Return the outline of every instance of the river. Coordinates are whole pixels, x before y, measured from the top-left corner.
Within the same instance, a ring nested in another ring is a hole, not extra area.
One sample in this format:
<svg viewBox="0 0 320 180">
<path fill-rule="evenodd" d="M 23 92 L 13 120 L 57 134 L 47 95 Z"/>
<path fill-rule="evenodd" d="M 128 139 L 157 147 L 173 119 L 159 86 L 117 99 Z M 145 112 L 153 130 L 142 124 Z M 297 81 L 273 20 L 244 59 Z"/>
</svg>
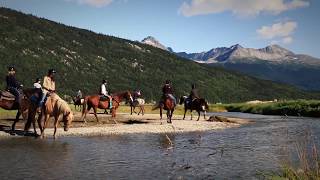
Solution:
<svg viewBox="0 0 320 180">
<path fill-rule="evenodd" d="M 294 154 L 297 143 L 305 141 L 305 134 L 309 133 L 316 139 L 320 134 L 320 119 L 312 118 L 269 116 L 238 113 L 215 113 L 215 115 L 222 115 L 250 119 L 253 123 L 245 124 L 238 128 L 214 131 L 179 134 L 144 134 L 97 137 L 65 137 L 55 140 L 48 138 L 44 140 L 28 137 L 4 139 L 0 140 L 0 179 L 130 179 L 259 179 L 263 178 L 262 173 L 278 171 L 281 163 L 289 158 L 296 160 Z"/>
</svg>

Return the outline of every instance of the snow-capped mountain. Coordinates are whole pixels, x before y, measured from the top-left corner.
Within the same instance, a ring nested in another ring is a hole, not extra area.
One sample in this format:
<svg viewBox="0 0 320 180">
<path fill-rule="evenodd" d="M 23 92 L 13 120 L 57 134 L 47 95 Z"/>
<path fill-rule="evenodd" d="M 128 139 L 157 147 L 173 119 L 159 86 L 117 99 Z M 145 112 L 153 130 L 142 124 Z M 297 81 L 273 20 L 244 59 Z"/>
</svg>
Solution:
<svg viewBox="0 0 320 180">
<path fill-rule="evenodd" d="M 144 38 L 141 42 L 145 44 L 147 44 L 161 49 L 171 52 L 173 52 L 172 48 L 168 47 L 165 46 L 158 41 L 158 40 L 151 36 L 147 36 L 149 37 Z"/>
<path fill-rule="evenodd" d="M 190 54 L 183 52 L 175 53 L 179 56 L 199 62 L 208 64 L 213 63 L 234 63 L 238 61 L 244 62 L 245 61 L 251 62 L 253 61 L 257 61 L 261 60 L 276 63 L 300 63 L 314 65 L 320 65 L 320 60 L 306 55 L 302 55 L 296 54 L 278 45 L 271 45 L 264 48 L 259 49 L 249 48 L 245 48 L 238 44 L 228 47 L 224 47 L 214 48 L 208 51 L 199 53 L 190 53 Z"/>
<path fill-rule="evenodd" d="M 206 64 L 213 66 L 220 66 L 226 69 L 236 71 L 260 78 L 291 84 L 304 89 L 311 90 L 320 90 L 320 59 L 312 57 L 307 55 L 297 54 L 278 45 L 271 45 L 260 49 L 246 48 L 238 44 L 228 47 L 220 47 L 211 49 L 211 50 L 198 53 L 174 52 L 152 37 L 147 37 L 141 42 L 176 54 L 177 55 L 196 62 Z"/>
</svg>

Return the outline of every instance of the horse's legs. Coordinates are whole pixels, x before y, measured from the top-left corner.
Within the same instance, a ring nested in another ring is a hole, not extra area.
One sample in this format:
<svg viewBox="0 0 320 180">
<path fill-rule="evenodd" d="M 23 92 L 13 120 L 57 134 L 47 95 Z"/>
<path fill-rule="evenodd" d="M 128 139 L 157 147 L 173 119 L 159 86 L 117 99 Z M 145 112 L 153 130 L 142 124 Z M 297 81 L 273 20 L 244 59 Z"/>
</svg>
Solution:
<svg viewBox="0 0 320 180">
<path fill-rule="evenodd" d="M 16 117 L 13 124 L 12 125 L 11 130 L 14 131 L 15 131 L 15 126 L 16 124 L 19 120 L 19 118 L 21 114 L 20 110 L 19 109 L 16 115 Z"/>
<path fill-rule="evenodd" d="M 54 135 L 54 139 L 56 139 L 56 133 L 58 125 L 58 121 L 59 117 L 55 117 L 54 128 L 54 132 L 53 137 Z"/>
<path fill-rule="evenodd" d="M 142 117 L 144 115 L 145 111 L 144 105 L 142 105 L 141 107 L 142 113 Z"/>
<path fill-rule="evenodd" d="M 196 111 L 198 112 L 198 117 L 197 121 L 199 121 L 200 117 L 200 111 Z"/>
<path fill-rule="evenodd" d="M 187 109 L 185 106 L 184 111 L 184 115 L 183 120 L 185 120 L 185 117 Z"/>
<path fill-rule="evenodd" d="M 38 125 L 41 132 L 42 133 L 43 132 L 43 128 L 41 122 L 41 121 L 43 117 L 43 112 L 41 112 L 37 119 Z M 44 111 L 43 109 L 42 111 Z"/>
<path fill-rule="evenodd" d="M 81 121 L 84 121 L 84 123 L 87 123 L 86 118 L 88 112 L 90 111 L 91 107 L 89 104 L 87 108 L 85 106 L 83 107 L 83 111 L 81 119 Z"/>
<path fill-rule="evenodd" d="M 131 116 L 133 113 L 133 107 L 134 106 L 130 105 L 131 109 Z"/>
<path fill-rule="evenodd" d="M 160 120 L 162 120 L 162 106 L 160 106 Z"/>
<path fill-rule="evenodd" d="M 204 120 L 206 120 L 206 111 L 204 111 Z"/>
<path fill-rule="evenodd" d="M 44 120 L 44 124 L 41 135 L 42 139 L 44 136 L 44 131 L 47 127 L 48 119 L 49 119 L 49 115 L 45 115 Z"/>
<path fill-rule="evenodd" d="M 98 123 L 99 123 L 99 120 L 97 116 L 97 108 L 95 107 L 93 107 L 94 112 L 94 116 L 95 116 Z"/>
<path fill-rule="evenodd" d="M 192 109 L 190 110 L 191 116 L 191 121 L 193 118 Z"/>
</svg>

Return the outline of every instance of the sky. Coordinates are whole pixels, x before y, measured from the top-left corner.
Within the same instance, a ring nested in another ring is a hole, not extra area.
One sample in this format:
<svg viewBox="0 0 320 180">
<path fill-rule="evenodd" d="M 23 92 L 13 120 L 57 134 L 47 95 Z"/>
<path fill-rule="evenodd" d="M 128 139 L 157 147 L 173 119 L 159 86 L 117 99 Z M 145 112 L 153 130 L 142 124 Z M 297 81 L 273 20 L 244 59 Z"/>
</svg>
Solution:
<svg viewBox="0 0 320 180">
<path fill-rule="evenodd" d="M 262 48 L 271 44 L 277 44 L 299 54 L 306 54 L 320 58 L 320 50 L 319 46 L 320 40 L 320 0 L 0 0 L 0 6 L 9 8 L 72 26 L 90 30 L 100 33 L 132 40 L 141 40 L 148 36 L 153 36 L 166 46 L 172 47 L 175 52 L 200 52 L 209 50 L 218 47 L 229 47 L 235 44 L 239 44 L 244 47 L 257 48 Z"/>
</svg>

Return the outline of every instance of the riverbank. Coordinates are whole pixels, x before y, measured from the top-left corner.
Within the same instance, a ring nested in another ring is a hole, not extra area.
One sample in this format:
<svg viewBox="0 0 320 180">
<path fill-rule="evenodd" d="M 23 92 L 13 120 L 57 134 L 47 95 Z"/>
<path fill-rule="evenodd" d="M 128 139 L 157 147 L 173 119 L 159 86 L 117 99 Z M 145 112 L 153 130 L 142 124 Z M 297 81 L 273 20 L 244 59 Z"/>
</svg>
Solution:
<svg viewBox="0 0 320 180">
<path fill-rule="evenodd" d="M 229 104 L 213 105 L 209 108 L 216 108 L 225 109 L 225 111 L 232 112 L 239 112 L 256 114 L 269 115 L 293 116 L 320 117 L 320 101 L 318 100 L 293 100 L 291 101 L 266 102 L 256 103 L 241 103 Z"/>
<path fill-rule="evenodd" d="M 69 131 L 65 132 L 60 127 L 57 132 L 57 136 L 94 136 L 117 135 L 127 134 L 144 133 L 151 133 L 155 134 L 168 133 L 182 133 L 202 131 L 219 130 L 230 128 L 238 127 L 242 124 L 250 122 L 243 119 L 236 118 L 222 117 L 219 119 L 224 119 L 227 121 L 220 122 L 216 121 L 204 120 L 202 116 L 199 121 L 194 120 L 190 120 L 189 116 L 186 118 L 189 120 L 182 120 L 183 116 L 179 115 L 174 115 L 172 124 L 168 124 L 166 120 L 160 120 L 158 114 L 146 114 L 143 116 L 139 115 L 131 115 L 124 113 L 117 114 L 117 118 L 113 119 L 109 115 L 103 114 L 98 114 L 100 121 L 98 124 L 91 113 L 88 116 L 88 123 L 80 122 L 80 112 L 75 112 L 75 119 Z M 12 120 L 5 119 L 1 119 L 0 122 L 3 125 L 0 128 L 0 137 L 13 137 L 10 134 L 10 127 Z M 52 124 L 53 120 L 51 119 L 49 127 L 45 132 L 47 137 L 52 137 L 53 133 Z M 17 124 L 17 129 L 22 129 L 24 124 L 22 121 Z"/>
</svg>

